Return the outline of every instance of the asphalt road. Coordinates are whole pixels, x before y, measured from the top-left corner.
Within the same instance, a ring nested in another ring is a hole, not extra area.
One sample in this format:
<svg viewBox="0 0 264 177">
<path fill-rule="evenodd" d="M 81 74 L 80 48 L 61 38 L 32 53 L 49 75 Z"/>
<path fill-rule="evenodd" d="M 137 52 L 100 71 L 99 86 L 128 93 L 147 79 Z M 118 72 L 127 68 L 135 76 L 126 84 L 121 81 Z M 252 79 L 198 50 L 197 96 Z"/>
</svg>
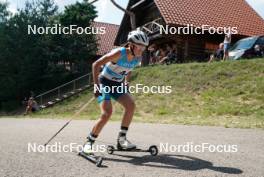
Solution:
<svg viewBox="0 0 264 177">
<path fill-rule="evenodd" d="M 50 145 L 61 145 L 53 148 L 59 152 L 52 152 L 52 147 L 50 146 L 47 152 L 43 152 L 43 145 L 67 120 L 27 119 L 7 119 L 1 118 L 0 121 L 0 176 L 14 176 L 33 177 L 56 176 L 60 177 L 65 176 L 70 176 L 75 177 L 82 176 L 129 177 L 168 176 L 172 177 L 177 176 L 185 177 L 194 176 L 208 176 L 212 177 L 227 176 L 264 177 L 264 131 L 252 129 L 232 129 L 219 127 L 170 125 L 133 123 L 129 131 L 128 138 L 142 148 L 148 148 L 149 145 L 156 144 L 162 152 L 156 157 L 151 156 L 147 153 L 129 152 L 116 152 L 113 156 L 106 153 L 98 153 L 104 157 L 103 167 L 99 168 L 93 164 L 77 155 L 76 148 L 71 152 L 60 152 L 60 147 L 69 147 L 70 143 L 77 143 L 71 145 L 82 145 L 89 130 L 95 122 L 91 121 L 74 121 L 53 140 Z M 115 143 L 120 124 L 119 122 L 110 122 L 103 131 L 99 138 L 100 140 Z M 199 147 L 204 143 L 210 146 L 212 152 L 208 149 L 204 149 L 204 152 L 195 152 L 190 147 Z M 37 152 L 32 152 L 34 143 L 39 148 Z M 99 146 L 106 143 L 98 142 Z M 217 153 L 215 148 L 219 148 Z"/>
</svg>

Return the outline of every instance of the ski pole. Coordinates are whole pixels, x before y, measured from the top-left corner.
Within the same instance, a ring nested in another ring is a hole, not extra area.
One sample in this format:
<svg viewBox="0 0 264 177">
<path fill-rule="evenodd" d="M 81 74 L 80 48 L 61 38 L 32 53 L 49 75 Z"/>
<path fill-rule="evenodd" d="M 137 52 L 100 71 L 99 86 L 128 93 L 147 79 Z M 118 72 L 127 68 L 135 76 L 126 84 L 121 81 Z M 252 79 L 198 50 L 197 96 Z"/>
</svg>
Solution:
<svg viewBox="0 0 264 177">
<path fill-rule="evenodd" d="M 90 99 L 86 104 L 81 107 L 81 109 L 76 112 L 70 120 L 66 122 L 67 123 L 63 125 L 59 130 L 60 131 L 58 131 L 43 145 L 45 146 L 57 136 L 69 123 L 73 120 L 75 116 L 78 116 L 91 102 L 96 98 L 94 97 Z"/>
</svg>

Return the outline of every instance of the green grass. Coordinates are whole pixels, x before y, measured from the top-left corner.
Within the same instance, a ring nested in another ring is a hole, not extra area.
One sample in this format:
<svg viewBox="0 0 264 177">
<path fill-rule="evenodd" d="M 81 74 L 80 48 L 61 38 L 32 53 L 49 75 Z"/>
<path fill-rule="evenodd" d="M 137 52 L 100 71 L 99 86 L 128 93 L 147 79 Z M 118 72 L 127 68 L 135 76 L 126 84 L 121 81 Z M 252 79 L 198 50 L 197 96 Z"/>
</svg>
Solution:
<svg viewBox="0 0 264 177">
<path fill-rule="evenodd" d="M 248 60 L 208 63 L 198 63 L 163 66 L 152 66 L 136 69 L 132 77 L 132 85 L 138 83 L 150 86 L 154 85 L 167 86 L 172 86 L 172 94 L 145 94 L 139 93 L 134 95 L 137 107 L 133 121 L 157 123 L 206 125 L 230 127 L 249 128 L 264 128 L 264 59 L 255 59 L 253 60 Z M 30 117 L 64 118 L 69 117 L 92 97 L 91 91 L 87 91 L 80 95 L 72 98 L 51 108 L 40 112 Z M 77 118 L 82 119 L 97 119 L 100 111 L 98 104 L 94 102 Z M 114 114 L 111 120 L 120 120 L 122 115 L 122 108 L 118 104 L 114 103 Z"/>
</svg>

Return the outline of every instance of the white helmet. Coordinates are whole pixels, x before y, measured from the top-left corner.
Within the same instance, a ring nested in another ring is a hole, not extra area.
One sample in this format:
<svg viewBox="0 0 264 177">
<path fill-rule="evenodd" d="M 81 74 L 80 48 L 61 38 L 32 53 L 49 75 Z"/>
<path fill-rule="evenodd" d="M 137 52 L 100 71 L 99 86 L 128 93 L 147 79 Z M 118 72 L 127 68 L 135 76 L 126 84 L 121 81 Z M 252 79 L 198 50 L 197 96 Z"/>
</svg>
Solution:
<svg viewBox="0 0 264 177">
<path fill-rule="evenodd" d="M 131 42 L 136 44 L 140 44 L 146 46 L 150 45 L 149 44 L 149 39 L 146 34 L 142 31 L 138 30 L 134 30 L 136 31 L 131 31 L 128 35 L 128 42 Z"/>
</svg>

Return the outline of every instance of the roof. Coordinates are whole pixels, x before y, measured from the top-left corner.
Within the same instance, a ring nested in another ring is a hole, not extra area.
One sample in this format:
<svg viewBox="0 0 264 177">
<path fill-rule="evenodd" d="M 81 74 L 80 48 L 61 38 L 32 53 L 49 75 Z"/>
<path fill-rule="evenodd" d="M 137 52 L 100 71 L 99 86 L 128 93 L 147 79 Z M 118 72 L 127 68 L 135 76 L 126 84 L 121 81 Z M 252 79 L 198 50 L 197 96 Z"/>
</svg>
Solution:
<svg viewBox="0 0 264 177">
<path fill-rule="evenodd" d="M 192 24 L 195 26 L 209 25 L 213 27 L 238 27 L 238 34 L 248 36 L 256 35 L 260 35 L 264 34 L 264 21 L 245 0 L 154 0 L 166 23 L 170 25 L 183 25 Z"/>
<path fill-rule="evenodd" d="M 119 29 L 119 25 L 112 24 L 100 22 L 93 22 L 92 25 L 94 27 L 105 27 L 106 31 L 105 34 L 98 34 L 96 35 L 97 39 L 98 48 L 97 55 L 103 55 L 107 53 L 112 50 L 112 49 L 118 47 L 114 45 L 114 41 L 117 35 L 117 33 Z"/>
</svg>

